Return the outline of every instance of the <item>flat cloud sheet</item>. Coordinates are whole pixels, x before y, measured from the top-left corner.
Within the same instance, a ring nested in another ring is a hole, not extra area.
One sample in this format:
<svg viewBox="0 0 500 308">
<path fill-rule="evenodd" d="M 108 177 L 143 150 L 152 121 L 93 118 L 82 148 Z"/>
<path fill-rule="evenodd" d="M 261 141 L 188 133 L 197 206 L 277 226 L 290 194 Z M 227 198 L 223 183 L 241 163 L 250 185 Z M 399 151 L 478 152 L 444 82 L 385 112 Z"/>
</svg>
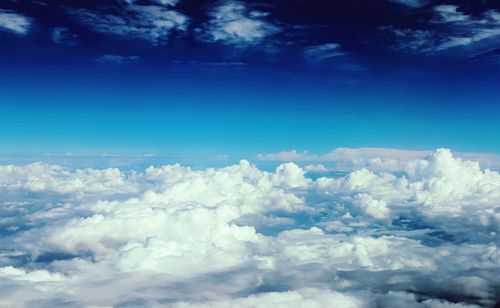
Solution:
<svg viewBox="0 0 500 308">
<path fill-rule="evenodd" d="M 456 307 L 493 306 L 500 296 L 500 253 L 498 249 L 500 225 L 500 173 L 481 168 L 477 163 L 455 158 L 449 150 L 439 149 L 425 159 L 415 159 L 403 163 L 401 172 L 386 172 L 366 167 L 343 174 L 324 172 L 312 174 L 293 163 L 280 164 L 274 172 L 265 172 L 246 161 L 225 168 L 196 170 L 176 164 L 136 171 L 123 171 L 115 168 L 73 170 L 63 166 L 40 163 L 0 166 L 0 306 L 109 306 L 126 307 L 149 306 L 198 307 Z"/>
</svg>

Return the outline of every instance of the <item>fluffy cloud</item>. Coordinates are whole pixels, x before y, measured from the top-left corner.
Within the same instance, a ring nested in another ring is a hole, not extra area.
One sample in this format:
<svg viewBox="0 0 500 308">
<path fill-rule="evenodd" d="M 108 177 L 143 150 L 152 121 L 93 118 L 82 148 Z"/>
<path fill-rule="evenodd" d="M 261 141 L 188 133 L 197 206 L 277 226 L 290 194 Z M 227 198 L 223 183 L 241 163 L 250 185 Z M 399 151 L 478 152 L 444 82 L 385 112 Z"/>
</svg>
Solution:
<svg viewBox="0 0 500 308">
<path fill-rule="evenodd" d="M 0 9 L 0 29 L 7 30 L 13 32 L 17 34 L 26 35 L 31 25 L 31 22 L 29 18 L 15 12 L 7 10 Z"/>
<path fill-rule="evenodd" d="M 245 3 L 237 1 L 226 1 L 215 7 L 209 13 L 211 18 L 207 24 L 201 30 L 201 39 L 212 42 L 220 41 L 230 44 L 242 46 L 246 45 L 259 43 L 269 36 L 279 31 L 279 27 L 267 20 L 268 13 L 261 11 L 248 9 Z"/>
<path fill-rule="evenodd" d="M 356 308 L 369 306 L 367 302 L 364 298 L 358 298 L 353 295 L 347 295 L 327 290 L 308 288 L 295 291 L 281 292 L 274 292 L 266 293 L 230 300 L 221 300 L 202 304 L 182 303 L 178 303 L 173 307 L 180 308 L 193 308 L 197 307 L 201 308 L 218 307 L 249 307 L 305 307 L 316 307 L 320 308 L 335 307 Z"/>
<path fill-rule="evenodd" d="M 258 154 L 257 159 L 263 161 L 282 161 L 305 162 L 328 162 L 332 165 L 331 170 L 339 171 L 350 171 L 364 167 L 370 168 L 371 170 L 402 171 L 404 162 L 417 159 L 423 159 L 432 154 L 432 151 L 415 151 L 386 148 L 336 148 L 330 152 L 323 154 L 313 154 L 306 151 L 299 152 L 295 150 L 278 152 L 276 153 Z M 464 152 L 462 153 L 455 153 L 457 157 L 479 161 L 482 167 L 496 168 L 500 167 L 500 156 L 494 154 L 484 153 L 470 153 Z M 319 167 L 325 171 L 329 170 L 323 164 Z M 307 170 L 312 171 L 310 165 Z"/>
<path fill-rule="evenodd" d="M 46 307 L 63 304 L 71 306 L 101 306 L 246 307 L 332 307 L 451 307 L 492 306 L 499 295 L 500 253 L 497 246 L 500 227 L 500 173 L 480 168 L 478 163 L 455 158 L 449 150 L 441 149 L 424 158 L 407 159 L 401 162 L 402 172 L 392 173 L 366 167 L 346 173 L 326 173 L 320 178 L 308 178 L 304 169 L 292 163 L 281 164 L 272 172 L 263 171 L 246 161 L 225 168 L 196 170 L 177 164 L 126 172 L 118 169 L 73 169 L 41 163 L 0 166 L 0 187 L 3 197 L 0 209 L 0 305 L 8 306 L 21 303 Z"/>
<path fill-rule="evenodd" d="M 33 163 L 25 166 L 6 165 L 0 166 L 0 187 L 10 190 L 25 190 L 37 192 L 43 191 L 47 191 L 59 193 L 67 193 L 82 194 L 86 193 L 107 194 L 128 193 L 136 191 L 138 188 L 134 183 L 128 180 L 126 175 L 118 169 L 114 168 L 103 169 L 99 170 L 90 168 L 73 170 L 57 165 L 50 165 L 42 163 Z M 134 178 L 134 172 L 129 176 Z"/>
</svg>

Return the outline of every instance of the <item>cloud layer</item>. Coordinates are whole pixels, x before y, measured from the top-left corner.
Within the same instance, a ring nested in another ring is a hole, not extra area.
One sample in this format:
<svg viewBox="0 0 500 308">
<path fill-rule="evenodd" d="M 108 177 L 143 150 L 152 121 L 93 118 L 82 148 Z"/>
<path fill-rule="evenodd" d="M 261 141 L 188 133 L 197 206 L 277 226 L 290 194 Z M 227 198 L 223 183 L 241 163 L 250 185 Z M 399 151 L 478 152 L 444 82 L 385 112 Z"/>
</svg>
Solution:
<svg viewBox="0 0 500 308">
<path fill-rule="evenodd" d="M 492 306 L 499 297 L 500 253 L 497 246 L 500 226 L 500 173 L 479 168 L 478 163 L 455 158 L 449 150 L 441 149 L 424 158 L 412 158 L 401 162 L 402 172 L 388 172 L 365 167 L 346 173 L 322 172 L 320 176 L 308 176 L 307 170 L 292 163 L 281 164 L 272 172 L 265 172 L 248 162 L 217 169 L 194 170 L 177 164 L 148 168 L 142 171 L 125 171 L 117 169 L 74 169 L 42 163 L 0 166 L 1 215 L 0 288 L 0 305 L 74 306 L 97 305 L 200 307 L 333 307 L 461 307 Z"/>
<path fill-rule="evenodd" d="M 158 1 L 162 3 L 147 5 L 134 4 L 133 0 L 127 6 L 123 6 L 120 11 L 112 10 L 106 11 L 101 9 L 100 11 L 81 8 L 68 8 L 67 12 L 81 23 L 88 26 L 93 30 L 97 32 L 123 37 L 127 39 L 140 39 L 148 41 L 154 44 L 162 44 L 169 40 L 170 34 L 174 31 L 186 31 L 188 23 L 188 17 L 172 9 L 170 5 L 175 5 L 174 1 Z"/>
</svg>

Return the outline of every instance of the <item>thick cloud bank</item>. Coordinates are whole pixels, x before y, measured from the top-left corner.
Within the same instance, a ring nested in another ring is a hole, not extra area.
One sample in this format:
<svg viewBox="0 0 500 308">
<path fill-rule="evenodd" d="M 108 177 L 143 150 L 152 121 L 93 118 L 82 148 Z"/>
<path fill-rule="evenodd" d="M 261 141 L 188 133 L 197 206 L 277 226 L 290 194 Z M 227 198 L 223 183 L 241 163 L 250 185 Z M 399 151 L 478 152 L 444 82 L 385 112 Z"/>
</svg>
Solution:
<svg viewBox="0 0 500 308">
<path fill-rule="evenodd" d="M 455 158 L 449 150 L 440 149 L 424 159 L 416 159 L 402 163 L 403 172 L 392 173 L 366 167 L 345 174 L 300 167 L 292 163 L 280 164 L 274 172 L 265 172 L 246 161 L 220 169 L 195 170 L 176 164 L 136 171 L 123 171 L 115 168 L 73 170 L 60 166 L 41 163 L 0 166 L 0 306 L 76 306 L 257 307 L 492 307 L 500 296 L 500 253 L 498 249 L 500 225 L 500 173 L 481 168 L 477 163 Z"/>
</svg>

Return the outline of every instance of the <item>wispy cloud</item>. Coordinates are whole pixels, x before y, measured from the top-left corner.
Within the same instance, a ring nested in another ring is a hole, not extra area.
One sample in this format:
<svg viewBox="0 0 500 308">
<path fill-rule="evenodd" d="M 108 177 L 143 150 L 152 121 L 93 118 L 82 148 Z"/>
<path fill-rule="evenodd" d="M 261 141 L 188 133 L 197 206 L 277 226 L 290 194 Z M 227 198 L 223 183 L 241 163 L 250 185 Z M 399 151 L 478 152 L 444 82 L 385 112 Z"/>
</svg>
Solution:
<svg viewBox="0 0 500 308">
<path fill-rule="evenodd" d="M 418 8 L 423 6 L 427 4 L 428 1 L 424 0 L 389 0 L 392 2 L 398 3 L 404 5 L 415 8 Z"/>
<path fill-rule="evenodd" d="M 309 46 L 305 48 L 303 54 L 305 59 L 309 64 L 316 65 L 322 67 L 326 65 L 330 68 L 336 69 L 344 71 L 349 71 L 353 72 L 358 71 L 363 71 L 367 69 L 352 59 L 351 55 L 347 51 L 342 50 L 342 47 L 339 43 L 329 42 L 322 44 Z"/>
<path fill-rule="evenodd" d="M 173 31 L 186 31 L 188 23 L 188 18 L 184 15 L 163 5 L 145 5 L 131 4 L 124 7 L 122 11 L 103 11 L 84 9 L 68 9 L 69 14 L 74 16 L 82 23 L 88 26 L 95 31 L 106 34 L 114 35 L 126 38 L 139 39 L 147 40 L 155 44 L 161 44 L 166 42 Z"/>
<path fill-rule="evenodd" d="M 6 30 L 17 34 L 26 35 L 31 25 L 31 20 L 27 17 L 13 11 L 0 9 L 0 30 Z"/>
<path fill-rule="evenodd" d="M 75 35 L 77 34 L 71 32 L 67 27 L 57 27 L 52 29 L 51 34 L 51 38 L 54 43 L 64 45 L 76 45 L 78 42 L 78 35 Z"/>
<path fill-rule="evenodd" d="M 178 0 L 153 0 L 152 2 L 163 5 L 174 6 L 180 1 Z M 140 1 L 138 0 L 123 0 L 127 3 L 129 4 L 133 4 Z"/>
<path fill-rule="evenodd" d="M 470 16 L 460 11 L 459 12 L 459 7 L 455 5 L 439 5 L 434 7 L 434 11 L 438 14 L 439 17 L 441 22 L 462 22 L 470 20 Z"/>
<path fill-rule="evenodd" d="M 341 45 L 337 43 L 326 43 L 324 44 L 307 47 L 304 52 L 307 59 L 314 62 L 318 62 L 326 60 L 332 58 L 340 56 L 346 55 L 346 53 L 340 50 Z"/>
<path fill-rule="evenodd" d="M 124 55 L 107 54 L 97 58 L 96 61 L 100 63 L 113 64 L 122 64 L 139 61 L 140 57 L 139 56 L 131 55 L 124 56 Z"/>
<path fill-rule="evenodd" d="M 251 44 L 255 44 L 260 42 L 271 35 L 280 31 L 280 27 L 268 20 L 269 14 L 262 11 L 249 9 L 244 2 L 232 1 L 226 1 L 211 9 L 209 13 L 211 19 L 199 30 L 201 39 L 206 41 L 213 42 L 219 41 L 230 44 L 242 46 Z"/>
<path fill-rule="evenodd" d="M 477 48 L 489 48 L 493 45 L 498 45 L 497 38 L 500 34 L 500 13 L 495 10 L 489 10 L 477 16 L 473 16 L 462 12 L 457 5 L 439 5 L 434 7 L 435 18 L 429 22 L 428 26 L 420 29 L 410 28 L 398 28 L 390 26 L 382 27 L 381 30 L 385 33 L 389 33 L 393 38 L 395 43 L 394 47 L 405 52 L 430 54 L 437 53 L 454 49 L 464 48 L 466 53 Z M 480 42 L 485 44 L 475 44 Z"/>
</svg>

